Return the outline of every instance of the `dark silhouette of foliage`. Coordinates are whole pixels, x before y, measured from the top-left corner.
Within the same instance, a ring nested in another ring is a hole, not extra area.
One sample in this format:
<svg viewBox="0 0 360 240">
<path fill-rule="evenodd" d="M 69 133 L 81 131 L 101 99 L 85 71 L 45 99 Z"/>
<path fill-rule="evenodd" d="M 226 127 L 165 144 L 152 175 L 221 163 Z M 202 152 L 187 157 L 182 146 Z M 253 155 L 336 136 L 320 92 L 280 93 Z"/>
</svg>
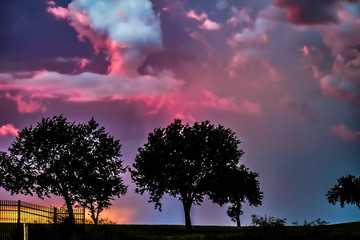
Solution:
<svg viewBox="0 0 360 240">
<path fill-rule="evenodd" d="M 284 227 L 286 223 L 286 218 L 282 219 L 279 219 L 281 218 L 270 216 L 268 218 L 266 214 L 264 217 L 263 217 L 259 215 L 253 215 L 251 216 L 252 220 L 252 224 L 253 226 L 266 227 Z"/>
<path fill-rule="evenodd" d="M 239 167 L 231 168 L 226 171 L 223 171 L 223 175 L 218 176 L 214 178 L 210 186 L 209 196 L 212 201 L 222 206 L 223 205 L 229 203 L 231 204 L 227 212 L 232 221 L 236 222 L 237 226 L 240 227 L 240 215 L 243 213 L 242 208 L 242 204 L 246 201 L 253 206 L 257 206 L 262 204 L 263 193 L 260 190 L 259 183 L 257 179 L 259 175 L 256 173 L 251 171 L 243 165 Z"/>
<path fill-rule="evenodd" d="M 235 204 L 228 207 L 227 214 L 233 222 L 235 222 L 239 228 L 241 226 L 240 219 L 240 215 L 242 215 L 244 213 L 242 209 L 242 204 L 240 202 L 237 204 Z"/>
<path fill-rule="evenodd" d="M 209 183 L 213 182 L 213 179 L 227 171 L 230 168 L 235 168 L 239 161 L 244 151 L 238 149 L 239 141 L 232 130 L 226 129 L 220 125 L 216 127 L 207 121 L 199 123 L 197 122 L 192 126 L 184 125 L 178 119 L 165 128 L 158 128 L 148 135 L 148 141 L 143 148 L 139 148 L 135 161 L 133 165 L 134 169 L 130 170 L 133 180 L 137 185 L 136 192 L 142 194 L 147 190 L 150 195 L 150 201 L 155 203 L 155 208 L 161 210 L 161 205 L 160 200 L 164 194 L 168 194 L 179 199 L 183 203 L 186 229 L 191 230 L 190 210 L 192 205 L 200 205 L 204 197 L 209 191 Z"/>
<path fill-rule="evenodd" d="M 67 206 L 70 221 L 74 221 L 73 210 L 73 205 L 77 204 L 90 209 L 92 219 L 97 223 L 99 213 L 110 206 L 114 196 L 125 195 L 127 187 L 123 184 L 120 174 L 126 170 L 122 165 L 119 139 L 115 140 L 92 118 L 87 124 L 67 122 L 65 117 L 61 115 L 50 118 L 44 118 L 34 128 L 31 126 L 20 131 L 16 140 L 9 149 L 9 154 L 1 153 L 0 168 L 6 169 L 2 186 L 13 194 L 17 193 L 33 195 L 34 192 L 39 198 L 50 197 L 50 194 L 63 197 Z"/>
<path fill-rule="evenodd" d="M 333 187 L 326 195 L 329 202 L 335 206 L 336 202 L 340 202 L 341 207 L 344 207 L 345 203 L 348 204 L 355 204 L 359 209 L 360 207 L 360 177 L 356 177 L 352 175 L 348 175 L 347 177 L 340 177 L 338 180 L 338 184 Z"/>
<path fill-rule="evenodd" d="M 319 218 L 310 222 L 307 222 L 307 220 L 304 220 L 304 223 L 301 225 L 299 225 L 298 221 L 295 221 L 291 223 L 295 226 L 309 227 L 320 226 L 325 226 L 329 224 L 329 222 L 322 220 L 320 219 L 322 218 Z"/>
</svg>

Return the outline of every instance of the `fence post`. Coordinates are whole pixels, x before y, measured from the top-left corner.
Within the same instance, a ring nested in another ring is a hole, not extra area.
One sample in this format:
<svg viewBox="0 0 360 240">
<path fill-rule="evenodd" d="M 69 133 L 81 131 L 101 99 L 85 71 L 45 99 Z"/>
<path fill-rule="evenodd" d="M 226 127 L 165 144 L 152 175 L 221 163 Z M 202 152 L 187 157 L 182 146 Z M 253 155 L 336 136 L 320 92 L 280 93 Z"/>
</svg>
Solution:
<svg viewBox="0 0 360 240">
<path fill-rule="evenodd" d="M 21 206 L 21 202 L 22 201 L 18 200 L 18 214 L 17 223 L 20 224 L 20 216 Z"/>
<path fill-rule="evenodd" d="M 54 207 L 54 225 L 58 224 L 57 223 L 57 209 L 58 208 Z"/>
<path fill-rule="evenodd" d="M 85 208 L 83 208 L 83 224 L 85 224 Z"/>
<path fill-rule="evenodd" d="M 28 235 L 28 227 L 29 225 L 24 223 L 23 225 L 24 231 L 24 240 L 29 240 Z"/>
</svg>

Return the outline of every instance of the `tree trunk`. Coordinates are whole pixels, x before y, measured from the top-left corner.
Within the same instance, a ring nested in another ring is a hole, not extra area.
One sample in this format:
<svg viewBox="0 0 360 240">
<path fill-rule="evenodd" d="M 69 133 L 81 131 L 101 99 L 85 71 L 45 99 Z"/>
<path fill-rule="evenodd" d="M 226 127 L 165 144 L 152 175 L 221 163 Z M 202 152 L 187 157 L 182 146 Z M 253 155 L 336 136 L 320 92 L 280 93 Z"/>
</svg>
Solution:
<svg viewBox="0 0 360 240">
<path fill-rule="evenodd" d="M 100 210 L 99 207 L 97 207 L 96 220 L 96 226 L 98 223 Z"/>
<path fill-rule="evenodd" d="M 93 205 L 91 203 L 90 205 L 91 217 L 93 221 L 93 222 L 96 226 L 98 223 L 98 219 L 95 215 L 95 209 Z"/>
<path fill-rule="evenodd" d="M 192 231 L 192 228 L 190 215 L 191 203 L 187 203 L 187 202 L 183 200 L 184 211 L 185 217 L 185 221 L 186 231 Z"/>
<path fill-rule="evenodd" d="M 241 209 L 242 207 L 240 202 L 237 202 L 236 205 L 236 221 L 237 227 L 240 227 L 241 225 L 240 220 L 240 216 L 242 213 Z"/>
<path fill-rule="evenodd" d="M 237 227 L 240 227 L 241 226 L 240 219 L 240 215 L 238 212 L 236 215 L 236 221 Z"/>
<path fill-rule="evenodd" d="M 75 223 L 74 213 L 73 210 L 70 198 L 69 197 L 67 194 L 64 194 L 65 201 L 67 206 L 69 217 L 70 224 L 71 223 Z"/>
</svg>

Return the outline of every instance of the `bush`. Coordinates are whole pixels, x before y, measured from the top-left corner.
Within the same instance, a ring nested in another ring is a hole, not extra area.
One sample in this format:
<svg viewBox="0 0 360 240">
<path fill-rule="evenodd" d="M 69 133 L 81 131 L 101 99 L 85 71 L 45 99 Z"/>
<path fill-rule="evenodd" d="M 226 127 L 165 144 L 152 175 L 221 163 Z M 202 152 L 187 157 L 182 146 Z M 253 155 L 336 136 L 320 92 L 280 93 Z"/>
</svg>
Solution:
<svg viewBox="0 0 360 240">
<path fill-rule="evenodd" d="M 295 226 L 302 226 L 306 227 L 315 226 L 325 226 L 329 224 L 329 222 L 322 220 L 320 219 L 322 218 L 317 218 L 319 219 L 313 220 L 315 221 L 307 222 L 305 219 L 303 225 L 299 225 L 297 221 L 293 222 L 292 224 Z"/>
<path fill-rule="evenodd" d="M 273 217 L 271 216 L 267 217 L 266 213 L 264 217 L 263 217 L 259 215 L 253 215 L 251 216 L 252 220 L 252 224 L 253 226 L 266 227 L 281 227 L 285 226 L 286 222 L 286 218 L 282 219 Z"/>
</svg>

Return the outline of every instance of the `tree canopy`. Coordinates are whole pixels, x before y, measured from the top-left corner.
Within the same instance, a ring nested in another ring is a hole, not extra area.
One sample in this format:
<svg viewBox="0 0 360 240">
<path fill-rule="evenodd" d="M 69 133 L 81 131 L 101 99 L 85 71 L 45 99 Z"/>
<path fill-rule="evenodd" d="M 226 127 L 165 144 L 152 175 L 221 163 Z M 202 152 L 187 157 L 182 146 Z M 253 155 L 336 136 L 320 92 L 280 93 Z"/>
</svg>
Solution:
<svg viewBox="0 0 360 240">
<path fill-rule="evenodd" d="M 181 120 L 177 119 L 166 128 L 158 128 L 149 134 L 147 143 L 143 147 L 138 149 L 138 153 L 133 164 L 133 169 L 130 170 L 133 180 L 137 185 L 136 191 L 141 194 L 148 190 L 150 197 L 150 201 L 155 203 L 155 208 L 161 209 L 161 199 L 164 194 L 168 194 L 179 199 L 182 203 L 184 208 L 186 230 L 191 230 L 190 210 L 192 205 L 200 205 L 204 197 L 209 191 L 211 182 L 218 176 L 223 176 L 231 168 L 235 168 L 244 152 L 237 147 L 240 142 L 236 137 L 234 132 L 230 129 L 225 129 L 222 125 L 214 126 L 207 121 L 199 123 L 195 122 L 193 126 L 182 124 Z"/>
<path fill-rule="evenodd" d="M 355 204 L 359 209 L 360 207 L 360 177 L 356 177 L 352 175 L 349 175 L 345 177 L 343 176 L 338 179 L 338 184 L 337 184 L 329 191 L 328 191 L 326 195 L 329 202 L 330 203 L 335 205 L 338 202 L 340 202 L 340 207 L 344 207 L 345 203 L 348 204 Z"/>
<path fill-rule="evenodd" d="M 9 154 L 2 152 L 0 156 L 0 169 L 6 169 L 3 173 L 4 180 L 0 185 L 12 193 L 31 194 L 36 194 L 39 198 L 50 197 L 50 194 L 63 197 L 69 213 L 70 220 L 74 220 L 73 210 L 72 206 L 76 204 L 90 209 L 93 220 L 97 222 L 99 213 L 110 206 L 115 195 L 119 197 L 126 193 L 127 188 L 124 184 L 120 175 L 127 170 L 122 166 L 121 153 L 121 146 L 118 140 L 114 140 L 93 118 L 86 124 L 69 122 L 62 115 L 51 118 L 44 118 L 34 128 L 31 126 L 20 131 L 15 141 L 8 150 Z"/>
<path fill-rule="evenodd" d="M 240 215 L 243 213 L 242 208 L 242 204 L 247 201 L 250 205 L 255 206 L 261 205 L 262 203 L 263 194 L 260 190 L 259 183 L 257 179 L 258 175 L 259 174 L 251 171 L 243 165 L 239 167 L 232 168 L 225 172 L 224 176 L 217 176 L 211 184 L 211 188 L 209 190 L 209 196 L 212 201 L 220 205 L 223 205 L 228 203 L 231 204 L 228 209 L 227 213 L 231 220 L 237 223 L 237 226 L 240 226 Z"/>
</svg>

